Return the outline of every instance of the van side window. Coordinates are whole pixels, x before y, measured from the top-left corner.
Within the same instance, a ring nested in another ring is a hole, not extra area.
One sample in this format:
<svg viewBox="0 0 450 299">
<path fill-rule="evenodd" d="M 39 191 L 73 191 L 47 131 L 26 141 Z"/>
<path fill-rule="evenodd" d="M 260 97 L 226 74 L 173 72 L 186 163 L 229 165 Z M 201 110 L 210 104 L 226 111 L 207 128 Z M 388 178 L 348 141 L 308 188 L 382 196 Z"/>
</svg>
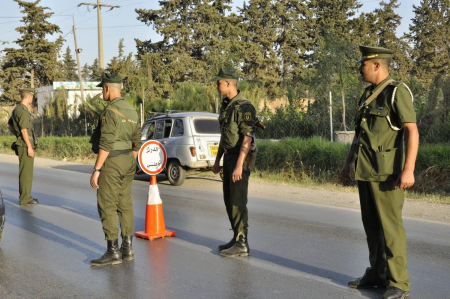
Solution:
<svg viewBox="0 0 450 299">
<path fill-rule="evenodd" d="M 175 119 L 172 131 L 172 137 L 176 137 L 183 136 L 184 132 L 183 122 L 182 119 Z"/>
<path fill-rule="evenodd" d="M 156 123 L 152 122 L 149 127 L 147 133 L 147 138 L 145 139 L 154 139 L 155 125 L 155 124 Z"/>
<path fill-rule="evenodd" d="M 172 119 L 168 119 L 166 120 L 165 121 L 164 135 L 164 138 L 169 138 L 170 136 L 170 134 L 172 126 Z"/>
<path fill-rule="evenodd" d="M 156 123 L 155 139 L 159 139 L 163 138 L 164 132 L 164 120 L 158 120 Z"/>
</svg>

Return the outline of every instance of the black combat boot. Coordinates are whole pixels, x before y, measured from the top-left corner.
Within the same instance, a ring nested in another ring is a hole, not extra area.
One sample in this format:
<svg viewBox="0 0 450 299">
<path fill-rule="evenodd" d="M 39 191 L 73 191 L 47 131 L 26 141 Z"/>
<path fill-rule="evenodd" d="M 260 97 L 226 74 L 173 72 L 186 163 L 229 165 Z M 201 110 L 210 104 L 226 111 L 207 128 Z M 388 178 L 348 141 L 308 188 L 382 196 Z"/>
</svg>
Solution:
<svg viewBox="0 0 450 299">
<path fill-rule="evenodd" d="M 383 297 L 383 299 L 404 299 L 409 297 L 409 293 L 408 291 L 404 291 L 398 288 L 391 286 L 389 286 Z"/>
<path fill-rule="evenodd" d="M 228 257 L 249 256 L 250 249 L 249 248 L 246 234 L 239 234 L 235 243 L 231 248 L 224 250 L 223 249 L 220 253 L 221 256 Z"/>
<path fill-rule="evenodd" d="M 133 260 L 134 258 L 134 253 L 132 247 L 132 236 L 123 236 L 122 239 L 122 244 L 120 250 L 121 255 L 123 260 Z"/>
<path fill-rule="evenodd" d="M 388 281 L 378 280 L 377 281 L 369 280 L 365 277 L 361 277 L 356 279 L 355 279 L 348 282 L 348 286 L 351 288 L 359 289 L 372 288 L 377 288 L 386 289 L 388 285 Z"/>
<path fill-rule="evenodd" d="M 218 246 L 219 251 L 222 251 L 230 248 L 236 243 L 236 239 L 235 237 L 231 239 L 228 243 L 224 244 Z"/>
<path fill-rule="evenodd" d="M 93 266 L 115 265 L 120 264 L 122 263 L 122 259 L 118 244 L 118 240 L 114 240 L 107 240 L 107 250 L 103 256 L 97 259 L 90 260 L 90 264 Z"/>
</svg>

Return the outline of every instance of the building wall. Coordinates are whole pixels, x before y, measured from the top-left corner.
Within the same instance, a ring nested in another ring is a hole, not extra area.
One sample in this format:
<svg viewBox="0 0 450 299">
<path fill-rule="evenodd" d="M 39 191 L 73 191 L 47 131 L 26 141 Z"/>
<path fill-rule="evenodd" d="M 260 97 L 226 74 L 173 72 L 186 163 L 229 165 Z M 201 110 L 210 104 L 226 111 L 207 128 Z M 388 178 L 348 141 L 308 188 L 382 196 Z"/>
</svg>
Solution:
<svg viewBox="0 0 450 299">
<path fill-rule="evenodd" d="M 36 89 L 37 95 L 38 109 L 38 113 L 41 114 L 43 113 L 45 107 L 49 105 L 50 100 L 54 101 L 55 91 L 59 91 L 66 90 L 66 94 L 67 104 L 69 108 L 69 116 L 73 118 L 77 117 L 78 111 L 77 106 L 82 105 L 81 98 L 81 94 L 79 82 L 54 82 L 52 86 L 48 86 Z M 102 88 L 95 86 L 100 82 L 83 82 L 84 95 L 86 99 L 88 96 L 93 97 L 98 94 L 102 92 Z"/>
</svg>

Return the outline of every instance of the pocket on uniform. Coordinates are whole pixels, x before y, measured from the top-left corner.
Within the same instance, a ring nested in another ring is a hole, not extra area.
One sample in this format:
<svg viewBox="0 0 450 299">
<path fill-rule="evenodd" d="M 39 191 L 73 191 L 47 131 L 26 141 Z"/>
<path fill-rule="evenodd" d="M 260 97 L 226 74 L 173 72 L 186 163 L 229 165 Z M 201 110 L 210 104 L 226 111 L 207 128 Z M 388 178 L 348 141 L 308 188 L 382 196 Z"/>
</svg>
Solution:
<svg viewBox="0 0 450 299">
<path fill-rule="evenodd" d="M 378 110 L 373 110 L 369 112 L 368 121 L 368 126 L 370 131 L 375 132 L 380 132 L 384 131 L 389 128 L 388 127 L 388 123 L 386 117 L 388 113 L 388 109 L 382 109 Z"/>
<path fill-rule="evenodd" d="M 236 123 L 234 122 L 229 122 L 231 123 L 226 123 L 223 128 L 221 137 L 222 145 L 225 148 L 230 149 L 228 148 L 233 148 L 237 143 L 239 139 L 238 128 Z"/>
<path fill-rule="evenodd" d="M 396 161 L 397 155 L 397 149 L 395 148 L 390 150 L 381 152 L 375 152 L 375 157 L 376 161 L 375 162 L 374 167 L 372 170 L 372 176 L 382 176 L 391 175 L 395 173 L 396 171 L 396 166 L 398 161 Z"/>
</svg>

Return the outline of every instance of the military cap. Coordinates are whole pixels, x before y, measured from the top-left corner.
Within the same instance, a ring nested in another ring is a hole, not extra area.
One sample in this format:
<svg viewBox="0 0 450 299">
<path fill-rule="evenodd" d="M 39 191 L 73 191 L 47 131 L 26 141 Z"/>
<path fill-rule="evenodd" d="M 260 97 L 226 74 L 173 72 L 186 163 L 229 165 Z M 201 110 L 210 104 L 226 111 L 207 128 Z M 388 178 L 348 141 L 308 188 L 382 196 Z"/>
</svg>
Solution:
<svg viewBox="0 0 450 299">
<path fill-rule="evenodd" d="M 211 79 L 211 81 L 217 81 L 221 79 L 234 79 L 238 80 L 239 78 L 237 71 L 233 68 L 225 67 L 226 68 L 221 68 L 218 74 L 218 75 Z"/>
<path fill-rule="evenodd" d="M 101 81 L 97 86 L 97 87 L 101 87 L 106 83 L 117 83 L 122 84 L 122 77 L 117 74 L 104 73 L 102 76 Z"/>
<path fill-rule="evenodd" d="M 362 55 L 362 58 L 357 62 L 361 62 L 366 61 L 371 59 L 390 58 L 391 58 L 394 53 L 394 51 L 386 48 L 381 47 L 377 47 L 359 46 L 360 51 Z"/>
<path fill-rule="evenodd" d="M 36 93 L 34 88 L 23 88 L 19 90 L 20 94 L 29 93 L 34 96 L 35 94 Z"/>
</svg>

